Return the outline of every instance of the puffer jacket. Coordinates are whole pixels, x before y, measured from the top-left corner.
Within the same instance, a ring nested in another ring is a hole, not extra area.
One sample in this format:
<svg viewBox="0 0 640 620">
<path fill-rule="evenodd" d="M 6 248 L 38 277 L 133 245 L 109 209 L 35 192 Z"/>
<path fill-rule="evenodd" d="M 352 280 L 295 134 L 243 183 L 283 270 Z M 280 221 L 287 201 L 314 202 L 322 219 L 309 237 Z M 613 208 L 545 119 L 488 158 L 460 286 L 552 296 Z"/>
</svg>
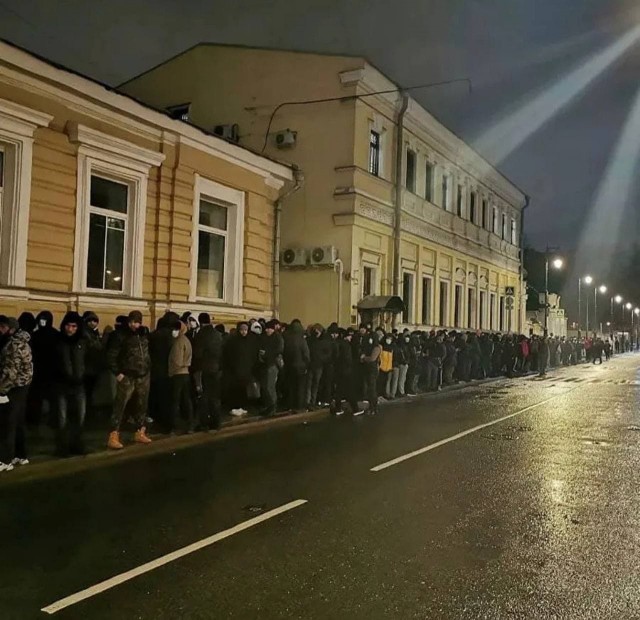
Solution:
<svg viewBox="0 0 640 620">
<path fill-rule="evenodd" d="M 7 394 L 12 388 L 27 386 L 31 384 L 33 377 L 33 365 L 31 348 L 29 344 L 30 338 L 29 333 L 19 330 L 10 337 L 0 353 L 0 394 Z"/>
<path fill-rule="evenodd" d="M 140 329 L 134 332 L 128 326 L 112 332 L 108 346 L 107 357 L 108 367 L 115 376 L 122 374 L 131 378 L 141 378 L 150 373 L 150 359 L 147 330 Z"/>
<path fill-rule="evenodd" d="M 192 370 L 195 372 L 202 372 L 206 374 L 216 374 L 220 371 L 223 347 L 223 341 L 222 334 L 211 325 L 203 325 L 195 336 L 193 343 L 193 353 Z"/>
<path fill-rule="evenodd" d="M 56 368 L 57 372 L 56 379 L 56 383 L 73 386 L 82 384 L 86 374 L 86 362 L 88 347 L 88 341 L 78 332 L 74 337 L 68 337 L 62 331 L 59 336 L 59 342 L 57 348 L 58 363 Z"/>
<path fill-rule="evenodd" d="M 284 333 L 284 362 L 286 368 L 298 371 L 304 371 L 309 367 L 310 359 L 309 347 L 304 337 L 304 331 L 299 321 L 293 321 Z"/>
<path fill-rule="evenodd" d="M 178 337 L 174 339 L 168 361 L 168 376 L 171 377 L 179 375 L 187 375 L 192 362 L 192 346 L 190 341 L 186 334 L 188 329 L 185 324 L 180 322 L 180 333 Z"/>
</svg>

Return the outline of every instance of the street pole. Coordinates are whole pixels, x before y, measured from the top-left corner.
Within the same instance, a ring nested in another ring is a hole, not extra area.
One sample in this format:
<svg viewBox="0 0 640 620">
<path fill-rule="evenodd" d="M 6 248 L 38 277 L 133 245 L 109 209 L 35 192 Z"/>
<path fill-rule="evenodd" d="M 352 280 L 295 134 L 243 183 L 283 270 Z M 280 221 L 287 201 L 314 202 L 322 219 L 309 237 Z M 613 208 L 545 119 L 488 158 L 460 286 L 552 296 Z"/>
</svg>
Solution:
<svg viewBox="0 0 640 620">
<path fill-rule="evenodd" d="M 613 333 L 613 332 L 614 326 L 613 328 L 614 320 L 613 314 L 614 312 L 614 298 L 612 295 L 611 300 L 611 306 L 610 317 L 611 329 L 611 333 Z"/>
<path fill-rule="evenodd" d="M 589 298 L 587 295 L 586 302 L 586 328 L 585 332 L 587 337 L 589 336 Z"/>
<path fill-rule="evenodd" d="M 598 322 L 597 307 L 597 294 L 598 290 L 597 286 L 594 285 L 594 331 L 597 331 Z"/>
<path fill-rule="evenodd" d="M 578 280 L 578 333 L 580 336 L 581 330 L 581 282 L 582 278 L 580 277 Z"/>
<path fill-rule="evenodd" d="M 549 261 L 549 249 L 548 246 L 545 255 L 545 297 L 544 320 L 544 336 L 547 337 L 548 335 L 548 327 L 549 305 L 549 298 L 548 283 Z"/>
</svg>

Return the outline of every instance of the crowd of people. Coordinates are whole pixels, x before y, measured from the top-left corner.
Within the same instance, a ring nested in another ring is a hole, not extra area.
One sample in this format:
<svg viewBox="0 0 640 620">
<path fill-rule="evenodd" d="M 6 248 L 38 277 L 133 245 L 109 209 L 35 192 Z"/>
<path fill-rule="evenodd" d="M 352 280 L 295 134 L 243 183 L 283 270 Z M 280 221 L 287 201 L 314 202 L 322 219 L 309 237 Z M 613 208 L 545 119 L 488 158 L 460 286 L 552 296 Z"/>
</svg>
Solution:
<svg viewBox="0 0 640 620">
<path fill-rule="evenodd" d="M 260 319 L 240 322 L 230 332 L 206 313 L 166 313 L 151 332 L 144 324 L 141 312 L 132 311 L 101 331 L 99 317 L 93 312 L 68 312 L 56 330 L 51 312 L 43 311 L 36 316 L 25 312 L 17 319 L 0 315 L 0 472 L 27 464 L 27 422 L 37 426 L 46 422 L 56 431 L 56 453 L 62 457 L 85 452 L 83 433 L 88 410 L 93 417 L 103 415 L 104 399 L 97 398 L 100 389 L 107 385 L 108 449 L 121 450 L 124 446 L 122 428 L 131 423 L 134 443 L 151 444 L 147 429 L 151 423 L 158 432 L 177 434 L 220 429 L 223 411 L 239 418 L 251 412 L 267 417 L 285 409 L 295 413 L 328 406 L 334 414 L 375 415 L 381 402 L 439 390 L 448 385 L 504 375 L 508 377 L 534 372 L 544 375 L 548 367 L 594 362 L 629 348 L 629 341 L 546 337 L 449 330 L 429 331 L 387 330 L 367 324 L 345 329 L 333 323 L 326 329 L 318 323 L 305 328 L 298 319 L 288 323 Z"/>
</svg>

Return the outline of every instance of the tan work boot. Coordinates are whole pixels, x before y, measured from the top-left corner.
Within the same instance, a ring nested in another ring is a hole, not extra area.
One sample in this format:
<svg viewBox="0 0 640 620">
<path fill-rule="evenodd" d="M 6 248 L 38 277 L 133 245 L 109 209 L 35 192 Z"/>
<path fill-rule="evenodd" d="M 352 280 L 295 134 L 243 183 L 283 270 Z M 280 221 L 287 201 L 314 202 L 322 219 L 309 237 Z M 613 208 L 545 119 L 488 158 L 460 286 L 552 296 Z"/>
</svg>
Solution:
<svg viewBox="0 0 640 620">
<path fill-rule="evenodd" d="M 107 446 L 110 449 L 119 450 L 124 448 L 123 444 L 120 442 L 119 431 L 112 431 L 109 435 Z"/>
<path fill-rule="evenodd" d="M 146 433 L 146 427 L 142 427 L 134 434 L 134 441 L 138 443 L 147 444 L 151 443 L 152 441 Z"/>
</svg>

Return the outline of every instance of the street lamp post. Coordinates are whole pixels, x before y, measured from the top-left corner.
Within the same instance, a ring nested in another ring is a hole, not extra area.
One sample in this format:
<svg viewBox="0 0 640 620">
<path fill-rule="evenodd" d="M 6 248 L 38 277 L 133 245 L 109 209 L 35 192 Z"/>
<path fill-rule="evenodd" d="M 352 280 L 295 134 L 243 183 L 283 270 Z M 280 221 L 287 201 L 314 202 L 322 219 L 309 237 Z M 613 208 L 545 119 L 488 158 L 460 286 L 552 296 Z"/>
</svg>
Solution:
<svg viewBox="0 0 640 620">
<path fill-rule="evenodd" d="M 594 287 L 594 330 L 598 332 L 598 324 L 597 303 L 597 295 L 598 291 L 603 294 L 607 292 L 607 288 L 604 284 L 599 287 Z"/>
<path fill-rule="evenodd" d="M 578 332 L 580 335 L 581 331 L 581 289 L 582 279 L 581 276 L 578 280 Z"/>
<path fill-rule="evenodd" d="M 624 319 L 624 311 L 625 307 L 627 309 L 631 312 L 632 308 L 632 304 L 629 302 L 627 302 L 625 306 L 624 305 L 622 311 L 622 315 L 623 331 L 625 326 Z"/>
<path fill-rule="evenodd" d="M 614 321 L 614 300 L 616 304 L 620 304 L 623 300 L 623 299 L 620 295 L 616 295 L 616 296 L 611 298 L 611 319 L 612 329 L 613 331 Z"/>
<path fill-rule="evenodd" d="M 587 337 L 588 337 L 589 331 L 589 299 L 587 295 L 586 306 L 586 325 L 585 332 Z M 585 284 L 589 285 L 593 282 L 593 278 L 588 275 L 583 278 L 585 279 L 584 280 Z"/>
<path fill-rule="evenodd" d="M 544 320 L 544 333 L 545 337 L 548 336 L 549 303 L 549 288 L 548 284 L 549 268 L 549 253 L 558 248 L 552 248 L 547 245 L 545 253 L 545 297 Z M 563 267 L 563 261 L 559 258 L 555 258 L 552 263 L 554 268 L 559 269 Z"/>
</svg>

